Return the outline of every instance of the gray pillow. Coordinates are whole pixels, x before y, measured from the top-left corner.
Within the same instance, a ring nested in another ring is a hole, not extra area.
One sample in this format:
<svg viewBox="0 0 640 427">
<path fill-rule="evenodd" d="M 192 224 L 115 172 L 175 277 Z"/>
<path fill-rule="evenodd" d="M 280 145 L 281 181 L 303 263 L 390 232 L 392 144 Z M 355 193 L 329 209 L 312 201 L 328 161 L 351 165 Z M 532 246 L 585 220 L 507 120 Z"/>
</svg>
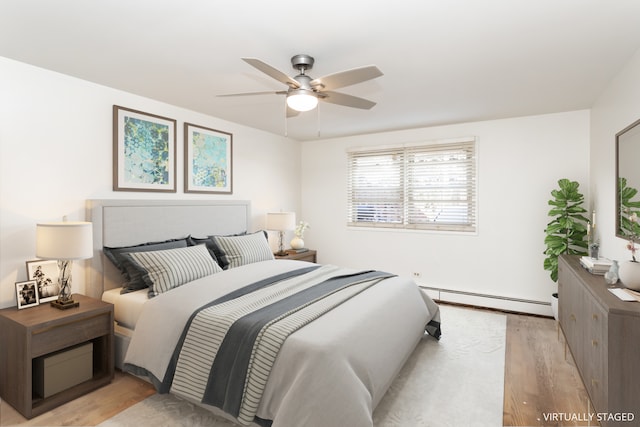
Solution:
<svg viewBox="0 0 640 427">
<path fill-rule="evenodd" d="M 237 236 L 211 236 L 222 255 L 218 259 L 225 259 L 226 263 L 225 269 L 232 268 L 252 263 L 274 259 L 274 257 L 265 234 L 262 230 L 259 232 Z"/>
<path fill-rule="evenodd" d="M 103 247 L 103 251 L 105 255 L 121 272 L 125 280 L 121 293 L 133 292 L 137 290 L 146 288 L 147 284 L 141 279 L 146 272 L 143 270 L 129 258 L 125 256 L 127 253 L 151 251 L 188 247 L 187 238 L 174 239 L 158 242 L 149 242 L 131 246 L 121 247 Z"/>
<path fill-rule="evenodd" d="M 188 245 L 193 246 L 201 244 L 205 244 L 205 245 L 214 261 L 219 265 L 224 268 L 224 265 L 222 264 L 220 259 L 218 259 L 218 255 L 220 255 L 219 249 L 218 249 L 213 240 L 212 237 L 200 238 L 192 237 L 190 236 L 188 240 Z"/>
</svg>

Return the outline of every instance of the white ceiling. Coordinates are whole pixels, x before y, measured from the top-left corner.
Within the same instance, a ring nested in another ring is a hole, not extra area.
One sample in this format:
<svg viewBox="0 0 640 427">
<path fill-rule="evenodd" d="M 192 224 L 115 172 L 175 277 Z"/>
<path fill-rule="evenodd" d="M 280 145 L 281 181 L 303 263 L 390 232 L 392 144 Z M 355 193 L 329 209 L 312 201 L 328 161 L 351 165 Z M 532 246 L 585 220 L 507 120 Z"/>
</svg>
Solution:
<svg viewBox="0 0 640 427">
<path fill-rule="evenodd" d="M 636 0 L 340 0 L 311 1 L 275 0 L 270 2 L 258 0 L 0 0 L 0 55 L 69 75 L 278 134 L 302 140 L 321 138 L 590 108 L 603 89 L 640 47 L 640 1 Z M 283 85 L 243 62 L 240 57 L 256 57 L 292 76 L 296 74 L 289 57 L 302 53 L 313 55 L 317 63 L 309 73 L 313 78 L 374 63 L 385 75 L 338 91 L 378 102 L 372 110 L 359 110 L 321 102 L 320 109 L 284 121 L 284 96 L 268 95 L 220 99 L 219 94 L 287 89 Z"/>
</svg>

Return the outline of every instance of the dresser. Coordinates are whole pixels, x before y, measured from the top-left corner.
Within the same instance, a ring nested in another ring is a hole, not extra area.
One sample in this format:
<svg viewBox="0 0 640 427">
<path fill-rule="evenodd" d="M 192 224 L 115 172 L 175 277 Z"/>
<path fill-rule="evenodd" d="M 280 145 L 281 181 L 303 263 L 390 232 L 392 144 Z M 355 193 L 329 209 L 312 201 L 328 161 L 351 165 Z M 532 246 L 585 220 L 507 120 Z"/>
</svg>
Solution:
<svg viewBox="0 0 640 427">
<path fill-rule="evenodd" d="M 602 417 L 601 426 L 634 425 L 640 421 L 640 302 L 623 302 L 608 291 L 603 276 L 593 275 L 580 266 L 579 256 L 562 255 L 559 259 L 558 291 L 559 295 L 559 322 L 567 343 L 595 409 L 593 412 Z M 621 414 L 634 413 L 635 422 L 621 421 Z"/>
</svg>

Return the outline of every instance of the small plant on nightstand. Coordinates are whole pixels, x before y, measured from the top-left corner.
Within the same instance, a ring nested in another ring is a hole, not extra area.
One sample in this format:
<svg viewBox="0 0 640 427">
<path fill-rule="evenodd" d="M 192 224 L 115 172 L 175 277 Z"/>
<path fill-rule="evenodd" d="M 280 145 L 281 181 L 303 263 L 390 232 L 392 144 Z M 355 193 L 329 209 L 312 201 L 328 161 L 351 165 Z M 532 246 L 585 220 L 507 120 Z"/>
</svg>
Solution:
<svg viewBox="0 0 640 427">
<path fill-rule="evenodd" d="M 311 226 L 306 222 L 300 221 L 295 230 L 295 237 L 291 240 L 290 244 L 293 249 L 300 249 L 304 248 L 304 231 Z"/>
</svg>

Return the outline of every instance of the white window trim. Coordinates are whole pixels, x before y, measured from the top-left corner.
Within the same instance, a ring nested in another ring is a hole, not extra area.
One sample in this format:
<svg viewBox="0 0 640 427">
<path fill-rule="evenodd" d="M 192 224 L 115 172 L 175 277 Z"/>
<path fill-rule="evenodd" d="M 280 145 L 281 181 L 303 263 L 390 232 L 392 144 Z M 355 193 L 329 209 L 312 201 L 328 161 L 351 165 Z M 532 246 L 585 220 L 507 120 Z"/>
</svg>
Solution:
<svg viewBox="0 0 640 427">
<path fill-rule="evenodd" d="M 425 231 L 439 233 L 445 232 L 464 235 L 477 234 L 478 226 L 478 145 L 476 136 L 456 138 L 390 145 L 381 145 L 369 147 L 352 147 L 347 149 L 348 166 L 347 199 L 348 208 L 347 217 L 347 227 L 352 230 L 365 229 L 394 231 Z M 471 144 L 473 155 L 469 161 L 469 172 L 472 176 L 471 189 L 467 188 L 466 192 L 470 194 L 471 211 L 467 213 L 470 223 L 466 224 L 427 222 L 409 224 L 410 214 L 416 215 L 415 204 L 413 212 L 409 212 L 412 205 L 409 200 L 409 193 L 417 190 L 410 188 L 408 181 L 408 161 L 404 156 L 413 154 L 411 149 L 424 147 L 427 153 L 431 147 L 437 150 L 437 145 L 449 145 L 454 146 L 458 144 L 462 145 Z M 396 150 L 401 158 L 402 165 L 398 166 L 394 163 L 390 164 L 391 169 L 395 168 L 401 171 L 393 171 L 402 175 L 402 184 L 403 188 L 396 193 L 391 189 L 390 194 L 396 197 L 389 201 L 389 213 L 383 210 L 381 214 L 376 206 L 373 211 L 387 217 L 391 220 L 397 220 L 397 222 L 378 221 L 352 221 L 355 214 L 355 209 L 352 205 L 353 201 L 352 173 L 352 155 L 358 154 L 375 156 L 378 152 L 390 154 Z M 402 199 L 400 208 L 399 198 Z"/>
</svg>

